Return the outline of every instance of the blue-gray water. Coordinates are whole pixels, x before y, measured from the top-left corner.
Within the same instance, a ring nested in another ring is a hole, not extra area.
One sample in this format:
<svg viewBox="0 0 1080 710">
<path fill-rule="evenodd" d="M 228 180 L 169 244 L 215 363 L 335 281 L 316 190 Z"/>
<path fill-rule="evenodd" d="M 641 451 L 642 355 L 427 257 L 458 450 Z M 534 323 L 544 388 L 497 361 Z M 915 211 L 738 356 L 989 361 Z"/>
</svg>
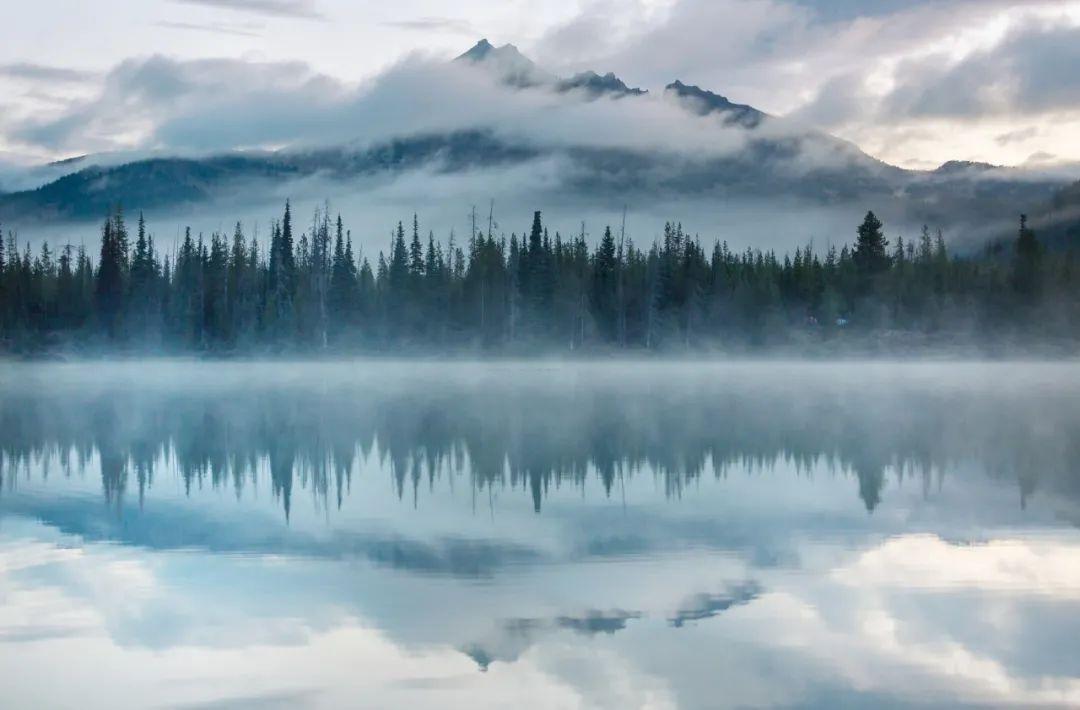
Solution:
<svg viewBox="0 0 1080 710">
<path fill-rule="evenodd" d="M 732 363 L 276 363 L 121 362 L 106 364 L 2 364 L 0 380 L 0 705 L 6 708 L 248 707 L 593 708 L 1079 706 L 1080 690 L 1080 364 Z"/>
</svg>

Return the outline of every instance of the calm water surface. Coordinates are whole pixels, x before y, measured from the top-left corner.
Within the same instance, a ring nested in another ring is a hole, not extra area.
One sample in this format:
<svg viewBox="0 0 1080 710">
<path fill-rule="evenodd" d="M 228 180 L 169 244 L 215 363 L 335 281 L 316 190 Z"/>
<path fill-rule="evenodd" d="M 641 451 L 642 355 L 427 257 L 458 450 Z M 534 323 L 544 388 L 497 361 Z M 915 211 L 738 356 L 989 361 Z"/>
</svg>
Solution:
<svg viewBox="0 0 1080 710">
<path fill-rule="evenodd" d="M 484 707 L 616 708 L 1012 706 L 1080 707 L 1080 364 L 707 364 L 309 363 L 0 364 L 0 705 L 5 708 Z"/>
</svg>

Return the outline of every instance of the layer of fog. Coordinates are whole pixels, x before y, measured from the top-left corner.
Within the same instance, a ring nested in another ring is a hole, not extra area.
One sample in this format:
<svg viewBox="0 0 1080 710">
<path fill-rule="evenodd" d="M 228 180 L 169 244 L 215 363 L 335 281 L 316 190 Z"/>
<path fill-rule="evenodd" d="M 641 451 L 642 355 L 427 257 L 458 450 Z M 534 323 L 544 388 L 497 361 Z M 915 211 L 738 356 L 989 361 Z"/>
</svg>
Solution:
<svg viewBox="0 0 1080 710">
<path fill-rule="evenodd" d="M 921 225 L 904 217 L 902 210 L 859 202 L 825 206 L 792 197 L 754 199 L 704 196 L 668 197 L 646 200 L 574 194 L 559 188 L 557 159 L 536 161 L 513 167 L 450 174 L 433 171 L 410 172 L 392 179 L 342 183 L 317 179 L 274 186 L 262 185 L 252 194 L 225 196 L 213 203 L 178 209 L 145 211 L 148 227 L 158 248 L 169 254 L 190 227 L 194 237 L 218 232 L 231 236 L 238 221 L 248 239 L 256 235 L 265 252 L 272 222 L 281 219 L 286 199 L 290 199 L 298 235 L 310 229 L 312 215 L 328 205 L 332 216 L 340 215 L 354 242 L 373 263 L 380 249 L 388 251 L 390 234 L 400 220 L 409 226 L 414 213 L 418 216 L 423 240 L 433 231 L 436 241 L 446 244 L 452 234 L 460 246 L 470 237 L 474 207 L 477 229 L 487 232 L 489 217 L 493 215 L 495 237 L 528 234 L 534 211 L 540 210 L 552 238 L 558 232 L 564 239 L 581 233 L 583 225 L 588 243 L 597 244 L 607 225 L 618 235 L 625 213 L 626 234 L 637 247 L 645 249 L 662 236 L 665 223 L 681 223 L 685 231 L 700 238 L 708 250 L 714 240 L 726 241 L 732 249 L 759 248 L 784 253 L 812 242 L 823 254 L 831 244 L 838 247 L 854 242 L 856 228 L 870 206 L 884 217 L 890 238 L 901 234 L 907 240 L 916 236 Z M 45 240 L 53 247 L 64 244 L 83 245 L 93 253 L 98 248 L 102 218 L 96 222 L 36 224 L 17 230 L 20 244 L 30 243 L 36 251 Z M 139 211 L 126 210 L 132 228 Z"/>
</svg>

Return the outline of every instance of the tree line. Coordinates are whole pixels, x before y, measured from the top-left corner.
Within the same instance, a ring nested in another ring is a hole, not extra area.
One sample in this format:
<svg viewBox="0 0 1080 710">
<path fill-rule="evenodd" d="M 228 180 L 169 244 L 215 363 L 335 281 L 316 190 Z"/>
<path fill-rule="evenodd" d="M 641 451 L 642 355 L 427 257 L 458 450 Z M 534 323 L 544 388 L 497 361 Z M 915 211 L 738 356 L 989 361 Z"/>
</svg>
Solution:
<svg viewBox="0 0 1080 710">
<path fill-rule="evenodd" d="M 101 346 L 112 349 L 222 352 L 466 349 L 518 351 L 651 350 L 784 347 L 891 336 L 886 342 L 1075 342 L 1080 313 L 1080 284 L 1072 251 L 1045 251 L 1023 217 L 1015 244 L 960 258 L 950 254 L 940 231 L 889 244 L 881 221 L 870 211 L 857 229 L 853 243 L 820 251 L 811 243 L 783 256 L 759 249 L 733 250 L 719 239 L 709 248 L 673 222 L 650 244 L 639 246 L 620 229 L 607 228 L 593 247 L 583 227 L 577 235 L 549 234 L 539 211 L 522 235 L 497 233 L 493 218 L 478 226 L 475 211 L 468 239 L 439 241 L 431 230 L 423 237 L 418 217 L 395 225 L 388 248 L 370 258 L 354 249 L 351 232 L 324 207 L 316 210 L 307 228 L 297 228 L 288 202 L 264 246 L 238 222 L 232 234 L 192 235 L 189 228 L 170 254 L 158 249 L 141 214 L 132 235 L 119 207 L 104 220 L 96 263 L 83 247 L 41 245 L 36 254 L 12 232 L 0 244 L 0 340 L 8 350 Z"/>
</svg>

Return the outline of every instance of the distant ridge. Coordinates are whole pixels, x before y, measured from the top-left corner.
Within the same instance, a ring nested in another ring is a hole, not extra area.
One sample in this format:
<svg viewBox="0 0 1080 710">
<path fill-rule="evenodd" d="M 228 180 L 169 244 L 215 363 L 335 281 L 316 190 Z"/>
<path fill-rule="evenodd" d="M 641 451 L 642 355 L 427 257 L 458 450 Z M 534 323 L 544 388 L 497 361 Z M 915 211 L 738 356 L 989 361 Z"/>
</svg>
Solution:
<svg viewBox="0 0 1080 710">
<path fill-rule="evenodd" d="M 677 79 L 666 87 L 666 91 L 684 100 L 696 112 L 701 115 L 706 115 L 719 112 L 727 115 L 726 122 L 740 125 L 747 128 L 755 128 L 771 116 L 751 106 L 732 102 L 726 97 L 703 89 L 695 85 L 687 85 Z"/>
<path fill-rule="evenodd" d="M 618 97 L 625 96 L 640 96 L 648 93 L 649 91 L 634 87 L 630 87 L 613 73 L 610 72 L 602 76 L 593 71 L 587 71 L 578 74 L 568 79 L 560 81 L 558 87 L 561 91 L 582 90 L 593 96 L 610 95 Z"/>
<path fill-rule="evenodd" d="M 521 88 L 525 88 L 549 82 L 553 79 L 543 74 L 531 60 L 526 57 L 512 44 L 507 44 L 497 47 L 492 44 L 486 38 L 481 40 L 469 50 L 457 57 L 455 61 L 475 64 L 491 69 L 499 75 L 505 83 Z"/>
<path fill-rule="evenodd" d="M 1002 167 L 988 163 L 975 161 L 957 160 L 950 160 L 933 170 L 934 173 L 942 175 L 952 175 L 966 173 L 978 173 L 1002 168 Z"/>
</svg>

